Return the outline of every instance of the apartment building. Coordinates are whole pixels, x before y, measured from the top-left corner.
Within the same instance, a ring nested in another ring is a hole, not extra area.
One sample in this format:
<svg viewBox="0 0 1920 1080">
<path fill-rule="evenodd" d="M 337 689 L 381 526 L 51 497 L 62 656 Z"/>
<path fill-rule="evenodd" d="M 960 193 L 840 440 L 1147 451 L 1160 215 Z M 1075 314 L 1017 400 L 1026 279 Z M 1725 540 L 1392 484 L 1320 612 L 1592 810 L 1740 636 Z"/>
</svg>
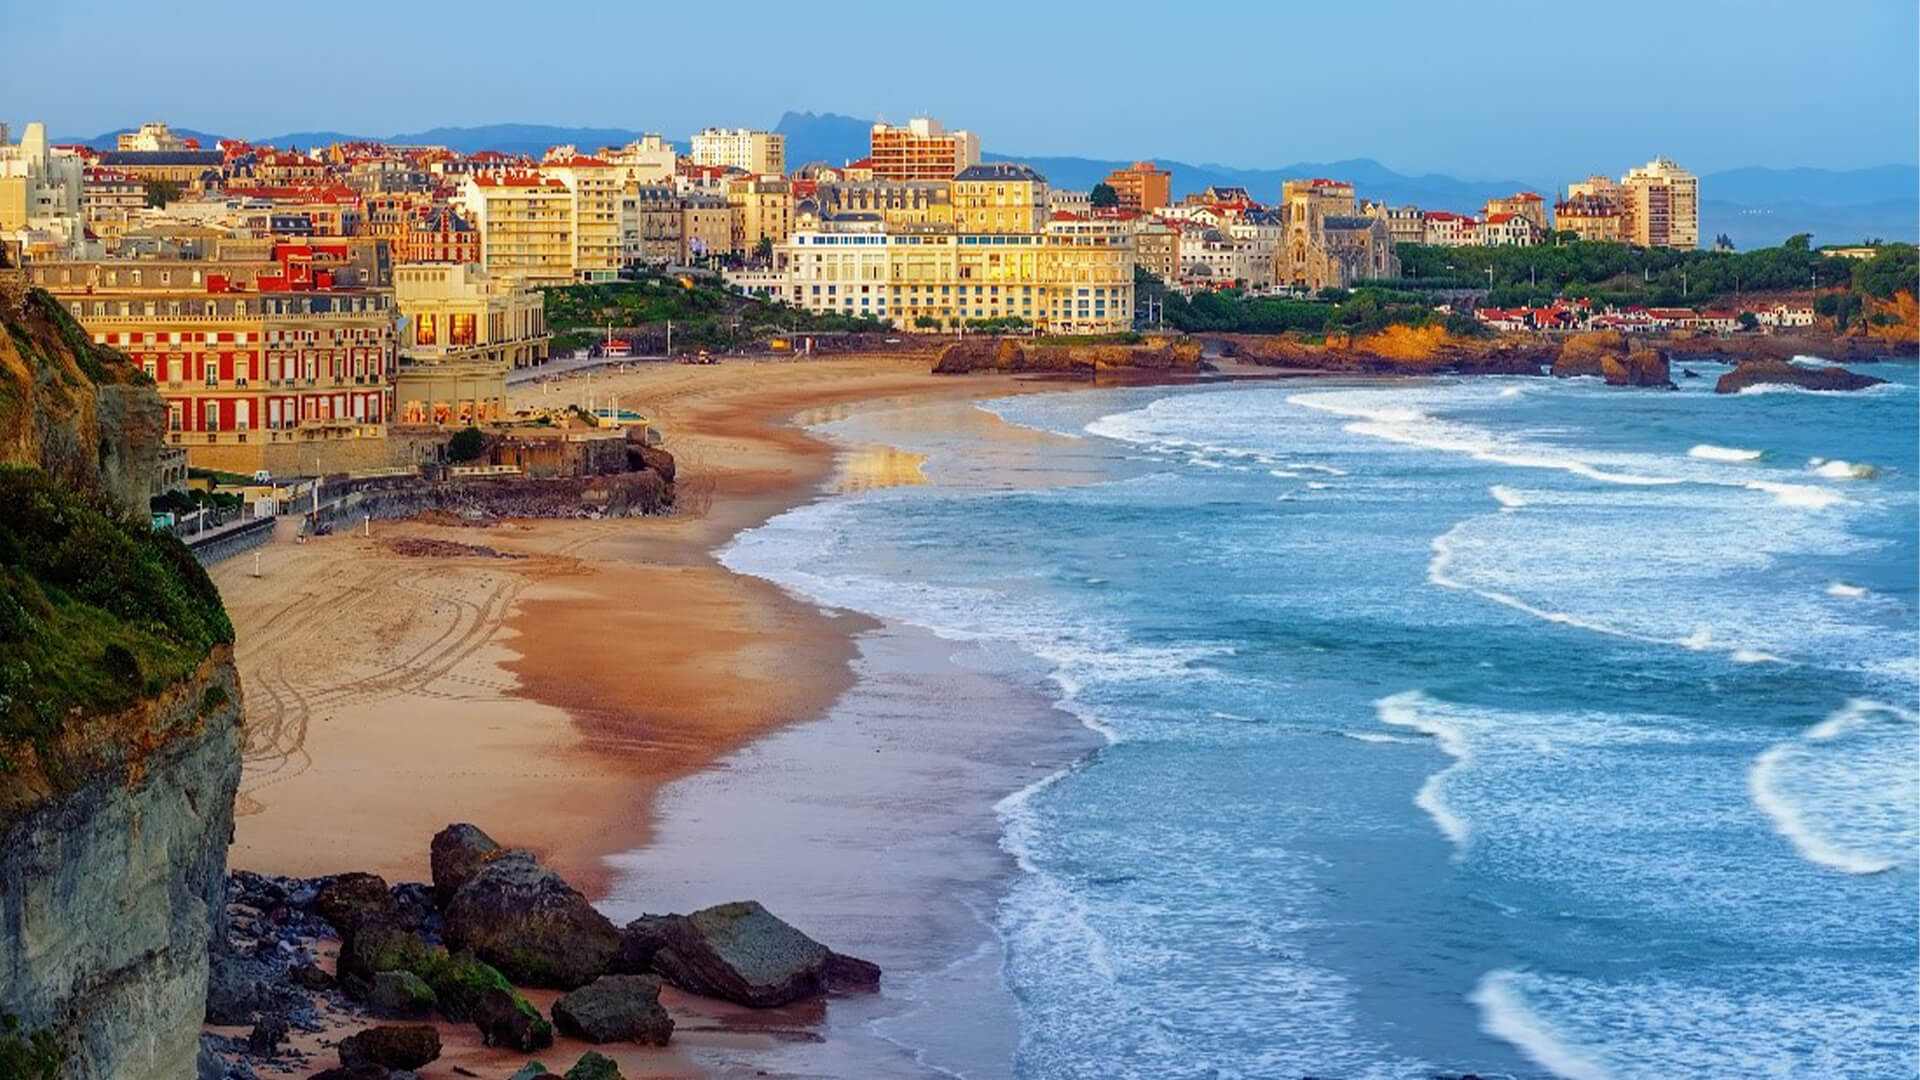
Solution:
<svg viewBox="0 0 1920 1080">
<path fill-rule="evenodd" d="M 886 231 L 925 227 L 951 227 L 954 221 L 952 184 L 945 180 L 897 181 L 866 180 L 848 180 L 837 182 L 820 182 L 810 199 L 801 200 L 796 207 L 796 220 L 815 227 L 832 222 L 857 223 L 865 220 Z"/>
<path fill-rule="evenodd" d="M 450 206 L 438 205 L 416 214 L 400 231 L 394 250 L 394 260 L 399 263 L 483 263 L 483 250 L 480 232 L 466 217 Z"/>
<path fill-rule="evenodd" d="M 1474 223 L 1473 242 L 1479 246 L 1535 246 L 1544 238 L 1544 230 L 1530 218 L 1513 213 L 1494 213 L 1479 221 Z"/>
<path fill-rule="evenodd" d="M 1362 213 L 1385 222 L 1393 243 L 1426 243 L 1426 227 L 1424 213 L 1415 205 L 1393 207 L 1380 202 L 1367 201 L 1362 203 Z"/>
<path fill-rule="evenodd" d="M 785 175 L 785 154 L 784 135 L 742 128 L 732 129 L 709 128 L 691 137 L 690 156 L 693 164 L 734 168 L 756 175 Z"/>
<path fill-rule="evenodd" d="M 792 231 L 795 205 L 791 182 L 779 176 L 751 176 L 732 180 L 728 185 L 727 201 L 736 209 L 730 222 L 734 231 L 730 243 L 735 252 L 752 252 L 763 242 L 774 244 L 784 242 Z"/>
<path fill-rule="evenodd" d="M 537 170 L 542 177 L 560 180 L 571 198 L 570 215 L 572 247 L 572 272 L 574 280 L 591 282 L 616 280 L 621 262 L 620 196 L 623 187 L 619 169 L 610 163 L 597 158 L 576 155 L 543 162 Z"/>
<path fill-rule="evenodd" d="M 621 195 L 622 263 L 627 266 L 664 265 L 683 259 L 683 214 L 680 197 L 669 184 L 639 185 Z"/>
<path fill-rule="evenodd" d="M 1476 243 L 1476 220 L 1470 216 L 1444 211 L 1428 211 L 1423 213 L 1424 237 L 1422 242 L 1429 245 L 1450 247 L 1471 246 Z"/>
<path fill-rule="evenodd" d="M 1697 177 L 1666 158 L 1657 158 L 1643 166 L 1631 170 L 1620 182 L 1626 241 L 1641 246 L 1693 249 L 1699 247 L 1699 197 Z"/>
<path fill-rule="evenodd" d="M 965 130 L 947 131 L 939 121 L 923 117 L 914 119 L 904 126 L 875 123 L 870 132 L 870 158 L 873 177 L 880 180 L 950 180 L 963 170 L 981 161 L 979 136 Z"/>
<path fill-rule="evenodd" d="M 1569 195 L 1555 203 L 1553 227 L 1556 231 L 1571 232 L 1581 241 L 1616 243 L 1627 243 L 1624 212 L 1621 203 L 1615 199 L 1592 194 Z"/>
<path fill-rule="evenodd" d="M 602 157 L 620 168 L 622 180 L 629 184 L 648 186 L 670 184 L 678 166 L 679 157 L 673 145 L 657 134 L 648 133 L 638 140 L 611 152 L 602 152 Z"/>
<path fill-rule="evenodd" d="M 195 149 L 186 138 L 175 135 L 165 122 L 148 122 L 141 125 L 137 130 L 122 132 L 116 138 L 116 150 L 140 152 L 168 152 Z"/>
<path fill-rule="evenodd" d="M 1170 171 L 1159 167 L 1152 161 L 1142 161 L 1109 173 L 1104 182 L 1114 189 L 1118 197 L 1118 208 L 1137 213 L 1150 213 L 1171 204 Z"/>
<path fill-rule="evenodd" d="M 77 244 L 82 237 L 83 161 L 75 152 L 49 146 L 42 123 L 28 123 L 18 144 L 0 144 L 0 234 L 32 229 L 50 232 L 58 243 Z"/>
<path fill-rule="evenodd" d="M 1143 216 L 1133 220 L 1131 224 L 1134 238 L 1136 265 L 1168 284 L 1177 283 L 1181 276 L 1180 241 L 1182 232 L 1173 225 L 1151 216 Z"/>
<path fill-rule="evenodd" d="M 679 261 L 688 262 L 708 257 L 725 256 L 735 253 L 734 240 L 738 232 L 732 221 L 739 211 L 725 197 L 697 194 L 680 196 L 682 250 Z"/>
<path fill-rule="evenodd" d="M 546 361 L 549 338 L 544 316 L 544 295 L 508 280 L 491 278 L 480 267 L 469 264 L 440 263 L 401 266 L 394 271 L 394 303 L 400 318 L 397 342 L 398 364 L 394 378 L 395 417 L 398 423 L 462 427 L 505 418 L 507 372 Z"/>
<path fill-rule="evenodd" d="M 950 197 L 955 231 L 999 234 L 1010 233 L 1031 234 L 1040 232 L 1044 222 L 1048 220 L 1046 179 L 1027 165 L 1000 162 L 971 165 L 960 171 L 950 183 Z"/>
<path fill-rule="evenodd" d="M 1545 202 L 1541 196 L 1532 192 L 1521 192 L 1507 197 L 1489 199 L 1484 205 L 1482 217 L 1489 220 L 1501 215 L 1514 215 L 1532 223 L 1542 235 L 1551 229 Z"/>
<path fill-rule="evenodd" d="M 506 173 L 495 175 L 468 176 L 460 198 L 481 234 L 481 263 L 490 275 L 513 279 L 528 285 L 559 285 L 574 282 L 576 249 L 573 238 L 574 195 L 561 180 L 532 173 Z"/>
</svg>

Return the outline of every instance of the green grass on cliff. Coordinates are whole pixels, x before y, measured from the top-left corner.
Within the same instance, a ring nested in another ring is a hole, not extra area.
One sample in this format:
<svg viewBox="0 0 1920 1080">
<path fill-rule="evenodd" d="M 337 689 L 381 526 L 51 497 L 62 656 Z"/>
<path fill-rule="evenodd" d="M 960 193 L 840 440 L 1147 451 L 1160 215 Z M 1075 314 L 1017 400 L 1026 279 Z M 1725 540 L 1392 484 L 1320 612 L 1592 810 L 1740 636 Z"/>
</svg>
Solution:
<svg viewBox="0 0 1920 1080">
<path fill-rule="evenodd" d="M 122 708 L 189 673 L 216 644 L 232 642 L 233 629 L 211 580 L 179 539 L 152 531 L 144 521 L 119 521 L 82 496 L 64 489 L 38 469 L 0 464 L 0 774 L 13 768 L 9 747 L 28 741 L 46 747 L 69 717 Z"/>
</svg>

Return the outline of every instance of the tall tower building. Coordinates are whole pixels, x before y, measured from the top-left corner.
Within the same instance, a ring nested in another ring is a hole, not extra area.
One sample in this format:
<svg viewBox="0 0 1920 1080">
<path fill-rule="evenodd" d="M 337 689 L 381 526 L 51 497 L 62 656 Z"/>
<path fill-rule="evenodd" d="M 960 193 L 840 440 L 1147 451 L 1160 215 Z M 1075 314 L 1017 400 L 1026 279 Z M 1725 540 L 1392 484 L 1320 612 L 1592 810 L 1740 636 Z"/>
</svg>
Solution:
<svg viewBox="0 0 1920 1080">
<path fill-rule="evenodd" d="M 1693 249 L 1699 247 L 1699 207 L 1698 178 L 1668 159 L 1656 158 L 1643 167 L 1632 169 L 1621 182 L 1623 216 L 1627 242 L 1641 246 Z"/>
</svg>

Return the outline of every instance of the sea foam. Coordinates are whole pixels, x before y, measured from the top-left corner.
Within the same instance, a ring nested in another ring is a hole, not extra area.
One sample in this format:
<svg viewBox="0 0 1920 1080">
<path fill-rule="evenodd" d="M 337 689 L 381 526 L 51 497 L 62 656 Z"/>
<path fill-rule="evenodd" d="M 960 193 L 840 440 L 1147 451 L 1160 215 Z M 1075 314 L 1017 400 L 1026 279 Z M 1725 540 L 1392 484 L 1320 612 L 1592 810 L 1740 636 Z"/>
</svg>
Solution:
<svg viewBox="0 0 1920 1080">
<path fill-rule="evenodd" d="M 1564 1080 L 1611 1080 L 1611 1074 L 1585 1051 L 1555 1033 L 1547 1022 L 1528 1008 L 1519 985 L 1523 978 L 1520 973 L 1508 970 L 1495 970 L 1483 976 L 1468 998 L 1480 1010 L 1482 1030 L 1511 1044 L 1529 1059 Z"/>
<path fill-rule="evenodd" d="M 1897 706 L 1858 697 L 1797 737 L 1768 747 L 1754 761 L 1747 776 L 1750 799 L 1781 835 L 1807 860 L 1851 875 L 1884 873 L 1911 856 L 1913 833 L 1911 798 L 1910 753 L 1916 714 Z"/>
<path fill-rule="evenodd" d="M 1763 451 L 1757 450 L 1717 446 L 1710 444 L 1697 444 L 1688 450 L 1688 456 L 1701 459 L 1725 462 L 1740 462 L 1756 460 L 1763 456 Z"/>
<path fill-rule="evenodd" d="M 1519 491 L 1504 485 L 1491 485 L 1488 490 L 1490 496 L 1499 503 L 1503 510 L 1513 510 L 1527 505 L 1527 500 Z"/>
<path fill-rule="evenodd" d="M 1817 475 L 1832 479 L 1871 479 L 1878 475 L 1879 470 L 1871 465 L 1855 463 L 1835 459 L 1811 458 L 1808 465 Z"/>
<path fill-rule="evenodd" d="M 1415 797 L 1415 804 L 1428 813 L 1442 833 L 1457 847 L 1464 847 L 1470 835 L 1469 824 L 1447 804 L 1444 797 L 1447 778 L 1469 762 L 1469 754 L 1465 731 L 1438 718 L 1422 707 L 1430 704 L 1432 699 L 1415 689 L 1383 698 L 1375 703 L 1378 716 L 1383 723 L 1417 730 L 1434 737 L 1443 751 L 1455 759 L 1453 764 L 1427 778 Z"/>
</svg>

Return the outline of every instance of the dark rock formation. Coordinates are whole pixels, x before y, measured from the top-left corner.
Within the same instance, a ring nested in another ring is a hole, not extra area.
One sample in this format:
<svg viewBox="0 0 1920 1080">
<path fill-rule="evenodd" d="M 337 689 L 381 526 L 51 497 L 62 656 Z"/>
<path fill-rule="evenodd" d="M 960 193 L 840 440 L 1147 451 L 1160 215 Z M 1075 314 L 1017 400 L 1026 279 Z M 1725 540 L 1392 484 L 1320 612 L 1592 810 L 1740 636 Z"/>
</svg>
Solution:
<svg viewBox="0 0 1920 1080">
<path fill-rule="evenodd" d="M 364 873 L 340 874 L 320 889 L 313 904 L 316 913 L 332 925 L 343 938 L 350 935 L 363 923 L 376 918 L 393 919 L 398 918 L 399 910 L 384 879 L 376 875 Z"/>
<path fill-rule="evenodd" d="M 642 975 L 607 975 L 562 997 L 553 1005 L 552 1014 L 560 1033 L 595 1043 L 630 1041 L 659 1046 L 667 1045 L 674 1026 L 673 1020 L 657 1002 L 661 982 L 657 977 Z"/>
<path fill-rule="evenodd" d="M 1714 391 L 1721 394 L 1735 393 L 1750 387 L 1765 385 L 1782 385 L 1822 391 L 1855 391 L 1883 383 L 1883 379 L 1857 373 L 1841 367 L 1805 367 L 1787 362 L 1774 360 L 1752 360 L 1743 362 L 1719 378 Z"/>
<path fill-rule="evenodd" d="M 252 1028 L 247 1037 L 248 1054 L 258 1057 L 271 1057 L 287 1039 L 290 1032 L 290 1025 L 284 1017 L 276 1014 L 271 1014 L 264 1017 Z"/>
<path fill-rule="evenodd" d="M 525 999 L 509 990 L 490 988 L 483 992 L 470 1011 L 486 1045 L 529 1052 L 551 1046 L 553 1041 L 552 1027 Z"/>
<path fill-rule="evenodd" d="M 824 976 L 825 988 L 834 993 L 878 993 L 882 973 L 880 968 L 871 962 L 837 953 L 829 952 Z"/>
<path fill-rule="evenodd" d="M 368 1028 L 344 1039 L 338 1045 L 337 1049 L 342 1066 L 376 1065 L 391 1069 L 416 1069 L 433 1061 L 440 1055 L 441 1045 L 438 1030 L 427 1024 L 385 1025 Z"/>
<path fill-rule="evenodd" d="M 542 867 L 526 852 L 506 852 L 491 859 L 460 888 L 444 911 L 448 943 L 471 950 L 517 984 L 573 990 L 610 969 L 621 951 L 621 933 L 580 894 L 553 872 Z"/>
<path fill-rule="evenodd" d="M 564 1074 L 564 1080 L 624 1080 L 616 1063 L 598 1052 L 590 1050 L 584 1053 L 574 1066 Z"/>
<path fill-rule="evenodd" d="M 635 938 L 652 935 L 660 941 L 650 960 L 652 968 L 678 987 L 689 992 L 761 1008 L 781 1005 L 828 990 L 829 950 L 750 900 L 710 907 L 686 916 L 670 915 L 637 920 L 628 929 Z M 878 985 L 878 968 L 846 957 L 835 967 L 852 981 Z"/>
<path fill-rule="evenodd" d="M 368 1011 L 374 1016 L 385 1019 L 426 1019 L 434 1010 L 437 1003 L 435 992 L 415 974 L 409 971 L 383 971 L 375 974 L 367 1000 Z"/>
<path fill-rule="evenodd" d="M 289 973 L 289 981 L 294 985 L 306 990 L 318 992 L 332 989 L 336 983 L 334 977 L 323 969 L 311 963 L 302 963 L 291 967 Z"/>
<path fill-rule="evenodd" d="M 505 850 L 475 825 L 461 823 L 449 825 L 433 837 L 430 846 L 430 861 L 434 900 L 440 907 L 446 907 L 460 888 L 492 858 Z"/>
</svg>

